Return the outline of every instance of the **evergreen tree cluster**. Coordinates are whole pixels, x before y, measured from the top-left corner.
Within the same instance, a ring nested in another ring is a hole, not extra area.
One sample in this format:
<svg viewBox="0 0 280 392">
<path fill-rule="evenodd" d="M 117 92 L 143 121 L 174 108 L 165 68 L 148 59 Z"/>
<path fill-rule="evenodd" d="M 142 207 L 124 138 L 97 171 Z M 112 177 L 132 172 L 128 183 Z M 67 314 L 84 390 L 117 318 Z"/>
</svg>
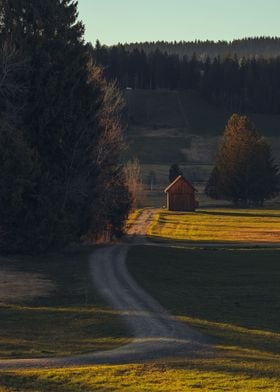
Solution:
<svg viewBox="0 0 280 392">
<path fill-rule="evenodd" d="M 172 183 L 178 176 L 183 175 L 183 173 L 178 164 L 172 164 L 169 169 L 169 176 L 168 178 L 170 183 Z"/>
<path fill-rule="evenodd" d="M 213 199 L 231 200 L 235 206 L 247 207 L 250 206 L 263 206 L 264 201 L 275 197 L 279 190 L 279 182 L 278 167 L 276 166 L 272 157 L 270 148 L 266 141 L 256 132 L 254 126 L 246 116 L 241 116 L 234 114 L 229 120 L 219 147 L 215 166 L 210 177 L 206 187 L 206 194 Z"/>
<path fill-rule="evenodd" d="M 239 58 L 247 57 L 245 58 L 262 57 L 266 58 L 277 57 L 280 55 L 280 37 L 254 37 L 252 38 L 246 38 L 229 41 L 220 40 L 216 41 L 207 40 L 205 41 L 200 40 L 190 41 L 169 42 L 163 41 L 152 42 L 134 43 L 126 44 L 124 45 L 127 50 L 132 51 L 135 49 L 142 50 L 147 54 L 158 50 L 164 53 L 165 52 L 170 55 L 178 55 L 182 57 L 186 56 L 191 57 L 195 52 L 199 59 L 204 60 L 209 56 L 211 58 L 228 56 L 230 54 L 235 54 Z"/>
<path fill-rule="evenodd" d="M 93 51 L 93 55 L 95 62 L 104 68 L 105 77 L 109 80 L 117 80 L 122 88 L 130 87 L 130 88 L 153 89 L 163 88 L 172 89 L 191 89 L 200 92 L 208 102 L 231 111 L 242 112 L 252 112 L 272 114 L 280 114 L 280 56 L 272 58 L 256 57 L 249 58 L 244 57 L 240 58 L 236 55 L 231 54 L 224 57 L 217 57 L 211 58 L 207 55 L 203 60 L 194 53 L 190 56 L 186 55 L 170 54 L 157 48 L 155 51 L 146 51 L 139 46 L 129 50 L 123 45 L 110 47 L 102 46 L 98 41 Z"/>
<path fill-rule="evenodd" d="M 3 0 L 1 5 L 0 26 L 0 163 L 0 247 L 2 251 L 13 252 L 43 251 L 78 240 L 83 236 L 98 237 L 109 228 L 113 234 L 120 234 L 124 220 L 130 208 L 130 197 L 125 181 L 121 160 L 124 147 L 120 122 L 122 100 L 115 85 L 106 83 L 100 69 L 92 64 L 88 46 L 83 41 L 84 27 L 77 19 L 77 2 L 70 0 Z"/>
</svg>

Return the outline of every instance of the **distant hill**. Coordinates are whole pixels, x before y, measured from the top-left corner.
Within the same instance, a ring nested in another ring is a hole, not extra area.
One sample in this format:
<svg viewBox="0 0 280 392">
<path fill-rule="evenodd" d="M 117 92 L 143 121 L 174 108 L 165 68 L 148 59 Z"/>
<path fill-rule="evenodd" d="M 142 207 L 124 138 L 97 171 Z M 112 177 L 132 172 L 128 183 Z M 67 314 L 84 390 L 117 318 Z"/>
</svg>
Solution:
<svg viewBox="0 0 280 392">
<path fill-rule="evenodd" d="M 94 61 L 103 68 L 105 78 L 109 81 L 117 80 L 120 87 L 130 87 L 134 89 L 140 89 L 155 90 L 164 88 L 174 90 L 182 89 L 187 90 L 195 90 L 210 104 L 218 106 L 221 110 L 240 111 L 253 113 L 280 114 L 280 39 L 275 38 L 242 39 L 231 43 L 224 42 L 164 43 L 144 43 L 106 47 L 97 42 L 96 47 L 92 49 L 92 56 Z"/>
<path fill-rule="evenodd" d="M 198 92 L 187 90 L 181 90 L 173 91 L 165 89 L 149 90 L 133 89 L 124 91 L 127 108 L 127 120 L 128 124 L 126 135 L 129 146 L 129 156 L 138 158 L 143 168 L 144 177 L 147 177 L 150 170 L 155 170 L 160 181 L 166 181 L 168 168 L 172 163 L 180 163 L 192 179 L 200 181 L 205 181 L 212 167 L 217 149 L 219 138 L 222 134 L 226 123 L 232 113 L 228 111 L 223 111 L 205 101 Z M 267 137 L 273 148 L 274 156 L 279 159 L 280 155 L 280 115 L 272 115 L 250 114 L 249 116 L 256 125 L 257 130 L 262 134 Z"/>
<path fill-rule="evenodd" d="M 198 58 L 204 59 L 208 56 L 212 58 L 220 56 L 222 57 L 235 54 L 240 58 L 244 57 L 248 58 L 255 57 L 259 57 L 270 58 L 280 56 L 280 37 L 255 37 L 251 38 L 247 38 L 230 41 L 199 41 L 201 40 L 193 41 L 168 42 L 164 41 L 150 42 L 125 44 L 124 46 L 127 50 L 132 51 L 135 49 L 142 50 L 148 54 L 157 50 L 171 54 L 175 54 L 182 57 L 186 55 L 190 57 L 195 53 Z"/>
</svg>

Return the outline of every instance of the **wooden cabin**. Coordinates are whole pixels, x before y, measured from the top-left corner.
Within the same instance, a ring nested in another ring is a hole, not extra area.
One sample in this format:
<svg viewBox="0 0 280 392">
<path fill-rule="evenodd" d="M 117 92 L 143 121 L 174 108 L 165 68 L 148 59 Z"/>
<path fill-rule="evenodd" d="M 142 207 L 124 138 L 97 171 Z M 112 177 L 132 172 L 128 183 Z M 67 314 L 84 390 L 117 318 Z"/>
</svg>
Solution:
<svg viewBox="0 0 280 392">
<path fill-rule="evenodd" d="M 196 202 L 195 195 L 195 189 L 192 184 L 188 181 L 180 174 L 165 190 L 167 197 L 167 209 L 171 211 L 194 211 L 198 207 L 198 203 Z"/>
</svg>

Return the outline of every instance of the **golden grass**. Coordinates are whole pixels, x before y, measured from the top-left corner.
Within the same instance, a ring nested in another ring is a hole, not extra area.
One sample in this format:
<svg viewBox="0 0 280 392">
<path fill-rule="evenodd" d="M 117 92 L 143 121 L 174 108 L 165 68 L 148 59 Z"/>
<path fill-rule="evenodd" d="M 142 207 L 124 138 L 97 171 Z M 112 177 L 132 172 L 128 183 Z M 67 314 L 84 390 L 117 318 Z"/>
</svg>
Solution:
<svg viewBox="0 0 280 392">
<path fill-rule="evenodd" d="M 137 209 L 136 209 L 130 213 L 126 222 L 126 229 L 128 229 L 131 225 L 135 223 L 140 215 L 143 209 L 139 209 L 141 208 Z"/>
<path fill-rule="evenodd" d="M 65 392 L 116 391 L 166 392 L 196 391 L 211 392 L 235 391 L 244 392 L 254 392 L 258 391 L 275 392 L 280 391 L 279 370 L 279 360 L 275 362 L 271 356 L 238 350 L 227 350 L 215 359 L 175 359 L 143 364 L 136 364 L 109 366 L 105 365 L 68 369 L 15 371 L 11 372 L 5 371 L 0 374 L 0 392 L 7 392 L 18 391 L 22 392 L 33 391 L 52 392 L 56 391 Z"/>
<path fill-rule="evenodd" d="M 280 333 L 267 330 L 248 328 L 224 322 L 215 322 L 204 319 L 200 319 L 186 316 L 178 316 L 177 319 L 191 326 L 205 334 L 215 338 L 216 347 L 220 349 L 221 348 L 227 350 L 229 349 L 233 351 L 252 352 L 261 358 L 262 354 L 274 359 L 279 365 L 280 370 L 280 357 L 279 353 L 280 345 Z"/>
<path fill-rule="evenodd" d="M 4 269 L 0 269 L 0 303 L 8 301 L 12 303 L 20 300 L 23 301 L 29 300 L 33 300 L 38 297 L 48 297 L 55 288 L 54 284 L 42 274 L 12 270 Z"/>
<path fill-rule="evenodd" d="M 189 212 L 171 212 L 164 210 L 158 210 L 148 230 L 148 235 L 152 237 L 159 237 L 172 240 L 211 242 L 270 243 L 280 243 L 280 214 L 279 210 L 264 210 L 210 209 L 204 209 L 193 213 Z"/>
</svg>

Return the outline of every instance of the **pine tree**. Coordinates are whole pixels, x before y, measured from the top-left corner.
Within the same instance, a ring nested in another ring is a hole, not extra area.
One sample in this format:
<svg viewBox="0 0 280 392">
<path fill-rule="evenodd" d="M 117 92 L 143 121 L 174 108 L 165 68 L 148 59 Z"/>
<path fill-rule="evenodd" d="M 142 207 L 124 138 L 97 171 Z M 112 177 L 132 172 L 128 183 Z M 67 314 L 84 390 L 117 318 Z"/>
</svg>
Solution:
<svg viewBox="0 0 280 392">
<path fill-rule="evenodd" d="M 83 43 L 84 26 L 77 20 L 77 2 L 70 0 L 3 0 L 2 21 L 0 34 L 1 40 L 10 41 L 15 47 L 21 50 L 29 62 L 28 85 L 23 113 L 21 113 L 20 128 L 24 143 L 36 158 L 40 172 L 36 185 L 36 198 L 29 212 L 29 222 L 26 226 L 25 235 L 25 246 L 34 249 L 44 250 L 54 246 L 59 246 L 81 237 L 94 227 L 96 232 L 109 223 L 116 224 L 118 233 L 129 208 L 129 196 L 124 183 L 120 161 L 123 144 L 118 116 L 119 107 L 111 110 L 109 97 L 117 90 L 104 82 L 101 72 L 92 65 L 88 46 Z M 105 146 L 105 140 L 112 154 L 100 160 L 100 145 Z M 108 203 L 101 203 L 108 188 L 110 183 L 111 196 L 115 195 L 115 199 Z M 102 222 L 94 214 L 96 205 L 102 205 L 104 218 Z M 118 224 L 114 220 L 114 210 L 119 217 Z M 117 195 L 122 188 L 122 199 Z"/>
<path fill-rule="evenodd" d="M 181 169 L 180 168 L 178 164 L 173 164 L 170 166 L 169 173 L 169 181 L 170 183 L 174 181 L 177 177 L 183 174 Z"/>
<path fill-rule="evenodd" d="M 21 117 L 24 110 L 28 84 L 26 80 L 29 72 L 29 62 L 9 41 L 3 41 L 0 51 L 0 164 L 0 248 L 4 248 L 10 251 L 19 247 L 25 247 L 27 228 L 30 223 L 30 214 L 37 197 L 37 187 L 36 185 L 40 175 L 40 169 L 34 152 L 30 147 L 24 138 L 21 128 Z M 36 226 L 32 229 L 36 230 Z"/>
<path fill-rule="evenodd" d="M 223 199 L 232 201 L 235 206 L 242 206 L 246 207 L 252 205 L 256 206 L 263 205 L 264 200 L 272 198 L 277 194 L 278 188 L 278 169 L 272 157 L 270 148 L 266 141 L 256 132 L 253 125 L 246 116 L 241 116 L 234 114 L 229 120 L 225 130 L 223 138 L 220 144 L 215 167 L 214 168 L 206 186 L 206 194 L 215 199 Z"/>
</svg>

